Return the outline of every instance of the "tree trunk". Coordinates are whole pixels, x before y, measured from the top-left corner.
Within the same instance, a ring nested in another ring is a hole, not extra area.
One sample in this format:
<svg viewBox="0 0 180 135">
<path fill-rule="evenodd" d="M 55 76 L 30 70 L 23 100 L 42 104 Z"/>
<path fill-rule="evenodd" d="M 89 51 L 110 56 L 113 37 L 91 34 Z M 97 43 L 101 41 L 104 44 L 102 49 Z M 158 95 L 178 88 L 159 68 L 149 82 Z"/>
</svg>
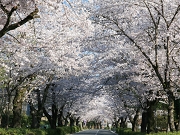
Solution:
<svg viewBox="0 0 180 135">
<path fill-rule="evenodd" d="M 68 124 L 68 120 L 71 114 L 71 113 L 68 112 L 66 117 L 64 118 L 65 122 L 65 126 L 69 125 Z"/>
<path fill-rule="evenodd" d="M 68 124 L 68 117 L 66 117 L 64 118 L 65 122 L 64 126 L 67 126 Z"/>
<path fill-rule="evenodd" d="M 180 99 L 178 99 L 174 101 L 175 106 L 174 104 L 175 110 L 175 115 L 176 119 L 175 126 L 176 131 L 179 131 L 180 129 L 180 116 L 179 118 L 180 114 Z"/>
<path fill-rule="evenodd" d="M 79 116 L 76 120 L 76 126 L 79 126 L 79 124 L 80 120 L 79 122 L 80 117 Z"/>
<path fill-rule="evenodd" d="M 169 102 L 168 107 L 168 123 L 170 130 L 171 131 L 173 131 L 171 132 L 175 131 L 174 118 L 174 100 L 173 93 L 171 92 L 169 92 L 168 97 L 168 104 Z"/>
<path fill-rule="evenodd" d="M 176 128 L 177 126 L 176 130 L 179 131 L 180 131 L 180 99 L 178 99 L 176 103 L 178 104 L 175 106 L 178 106 L 177 110 L 176 110 L 178 122 L 176 124 Z"/>
<path fill-rule="evenodd" d="M 155 132 L 156 130 L 156 126 L 154 114 L 154 109 L 156 102 L 157 101 L 148 101 L 147 105 L 148 103 L 147 116 L 147 133 L 149 134 L 151 132 Z"/>
<path fill-rule="evenodd" d="M 135 114 L 132 124 L 132 131 L 136 131 L 135 132 L 138 130 L 139 122 L 140 108 L 137 108 L 136 112 L 136 116 Z"/>
<path fill-rule="evenodd" d="M 48 87 L 49 89 L 50 84 L 47 84 L 45 89 L 44 90 L 43 96 L 42 100 L 41 97 L 40 90 L 38 89 L 34 91 L 38 94 L 37 95 L 38 106 L 37 111 L 34 106 L 31 102 L 30 100 L 30 104 L 29 102 L 30 105 L 30 113 L 32 118 L 31 123 L 31 128 L 40 128 L 40 125 L 41 119 L 43 115 L 43 107 L 46 101 L 47 96 L 48 92 Z"/>
<path fill-rule="evenodd" d="M 10 110 L 11 98 L 11 94 L 8 94 L 8 101 L 6 113 L 7 117 L 6 126 L 6 128 L 8 128 L 10 123 L 9 124 L 10 120 Z"/>
<path fill-rule="evenodd" d="M 73 116 L 72 115 L 69 117 L 70 121 L 70 126 L 75 126 L 75 121 Z"/>
<path fill-rule="evenodd" d="M 58 117 L 58 126 L 61 127 L 63 126 L 63 120 L 64 122 L 63 117 L 63 111 L 65 104 L 64 105 L 63 104 L 59 110 L 59 113 L 57 117 Z"/>
<path fill-rule="evenodd" d="M 55 104 L 53 104 L 52 107 L 52 128 L 55 129 L 56 128 L 56 124 L 57 120 L 58 110 Z"/>
<path fill-rule="evenodd" d="M 43 106 L 43 111 L 49 122 L 51 127 L 51 129 L 56 129 L 57 116 L 58 110 L 59 109 L 57 109 L 55 104 L 52 104 L 52 115 L 49 115 L 45 108 Z"/>
<path fill-rule="evenodd" d="M 118 118 L 118 120 L 115 119 L 114 124 L 116 129 L 117 128 L 119 127 L 119 123 L 121 119 L 122 118 Z"/>
<path fill-rule="evenodd" d="M 152 107 L 150 107 L 148 108 L 147 117 L 147 131 L 148 135 L 150 132 L 154 132 L 155 130 L 155 122 L 154 115 Z"/>
<path fill-rule="evenodd" d="M 31 122 L 31 128 L 34 128 L 32 129 L 37 128 L 37 119 L 36 115 L 37 113 L 35 108 L 31 105 L 30 104 L 30 108 Z"/>
<path fill-rule="evenodd" d="M 17 89 L 15 95 L 13 102 L 13 127 L 16 128 L 20 128 L 21 126 L 21 119 L 22 105 L 23 100 L 25 92 L 26 92 L 26 89 L 24 88 L 20 88 L 22 89 Z"/>
<path fill-rule="evenodd" d="M 180 129 L 180 118 L 179 116 L 177 127 L 177 131 L 179 131 Z M 180 117 L 180 113 L 179 115 Z"/>
<path fill-rule="evenodd" d="M 145 110 L 142 114 L 142 118 L 141 127 L 141 131 L 142 133 L 146 133 L 147 123 L 147 111 Z"/>
<path fill-rule="evenodd" d="M 126 122 L 127 116 L 126 118 L 122 117 L 119 119 L 121 120 L 120 125 L 120 127 L 125 128 L 126 128 Z"/>
<path fill-rule="evenodd" d="M 40 110 L 38 109 L 37 111 L 32 104 L 30 104 L 30 108 L 31 122 L 31 128 L 34 128 L 32 129 L 36 128 L 40 128 L 40 125 L 41 119 L 43 115 L 43 110 L 42 109 Z"/>
<path fill-rule="evenodd" d="M 63 125 L 63 112 L 61 110 L 60 113 L 58 115 L 58 127 L 62 127 Z"/>
</svg>

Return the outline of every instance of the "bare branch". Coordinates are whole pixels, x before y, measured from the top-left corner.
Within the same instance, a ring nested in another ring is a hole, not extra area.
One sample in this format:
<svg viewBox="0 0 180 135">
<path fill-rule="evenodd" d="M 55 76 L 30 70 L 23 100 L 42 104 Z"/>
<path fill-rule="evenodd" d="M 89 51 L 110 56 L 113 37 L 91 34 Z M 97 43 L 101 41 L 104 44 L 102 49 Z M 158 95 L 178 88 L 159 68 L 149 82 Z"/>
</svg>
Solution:
<svg viewBox="0 0 180 135">
<path fill-rule="evenodd" d="M 174 14 L 174 15 L 171 20 L 169 24 L 168 23 L 168 27 L 170 27 L 176 16 L 179 12 L 180 10 L 180 5 L 178 5 L 178 6 Z"/>
<path fill-rule="evenodd" d="M 19 43 L 21 43 L 16 37 L 8 33 L 6 34 L 12 37 Z"/>
</svg>

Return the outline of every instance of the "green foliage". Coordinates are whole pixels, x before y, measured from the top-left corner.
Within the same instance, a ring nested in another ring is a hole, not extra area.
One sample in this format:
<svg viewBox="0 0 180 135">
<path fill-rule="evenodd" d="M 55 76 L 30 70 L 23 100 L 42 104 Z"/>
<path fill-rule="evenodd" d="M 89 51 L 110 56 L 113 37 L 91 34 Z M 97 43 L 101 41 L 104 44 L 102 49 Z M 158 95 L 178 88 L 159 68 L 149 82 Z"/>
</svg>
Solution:
<svg viewBox="0 0 180 135">
<path fill-rule="evenodd" d="M 1 128 L 0 131 L 0 135 L 47 135 L 47 132 L 44 130 L 36 129 L 32 129 L 18 128 L 13 128 L 5 129 Z"/>
<path fill-rule="evenodd" d="M 22 115 L 21 118 L 21 124 L 22 128 L 25 128 L 30 126 L 30 120 L 31 122 L 30 118 L 31 119 L 30 117 L 26 115 Z M 8 118 L 6 117 L 8 117 L 7 114 L 3 114 L 1 115 L 2 119 L 2 122 L 1 127 L 6 127 L 7 121 Z M 10 128 L 12 126 L 13 118 L 13 114 L 9 114 L 9 122 Z"/>
<path fill-rule="evenodd" d="M 158 115 L 156 118 L 157 126 L 161 129 L 166 129 L 167 127 L 167 120 L 168 122 L 167 117 L 166 115 Z"/>
<path fill-rule="evenodd" d="M 50 126 L 49 121 L 45 120 L 41 120 L 40 125 L 40 127 L 44 129 L 45 127 L 46 129 L 50 128 Z"/>
<path fill-rule="evenodd" d="M 111 128 L 107 127 L 103 128 L 106 129 L 107 129 L 107 130 Z"/>
<path fill-rule="evenodd" d="M 50 123 L 46 120 L 41 120 L 40 125 L 48 125 Z"/>
<path fill-rule="evenodd" d="M 11 128 L 7 129 L 3 128 L 0 128 L 0 135 L 64 135 L 72 133 L 78 132 L 80 128 L 79 127 L 75 127 L 76 126 L 72 127 L 59 127 L 56 129 L 36 129 L 20 128 Z"/>
<path fill-rule="evenodd" d="M 159 102 L 158 102 L 156 106 L 156 109 L 159 110 L 167 110 L 168 106 L 169 105 Z"/>
<path fill-rule="evenodd" d="M 7 126 L 7 123 L 9 123 L 9 126 L 12 126 L 13 116 L 12 114 L 4 113 L 6 114 L 1 114 L 2 119 L 1 120 L 1 127 L 3 127 L 3 128 Z M 8 120 L 9 118 L 9 122 Z"/>
<path fill-rule="evenodd" d="M 164 132 L 160 132 L 156 133 L 151 133 L 148 135 L 180 135 L 180 132 L 166 132 L 168 133 Z"/>
<path fill-rule="evenodd" d="M 81 130 L 80 127 L 76 126 L 72 126 L 74 127 L 71 127 L 71 133 L 75 133 L 80 131 Z"/>
<path fill-rule="evenodd" d="M 120 135 L 145 135 L 145 133 L 137 132 L 132 132 L 132 130 L 127 128 L 123 129 L 125 128 L 117 128 L 116 131 L 117 134 Z"/>
<path fill-rule="evenodd" d="M 46 131 L 46 135 L 66 135 L 61 131 L 59 131 L 58 127 L 56 130 L 52 129 L 48 129 L 44 130 Z"/>
<path fill-rule="evenodd" d="M 147 135 L 149 134 L 138 132 L 132 132 L 131 129 L 129 129 L 117 128 L 116 131 L 117 134 L 120 135 Z M 180 135 L 180 132 L 166 132 L 168 133 L 164 132 L 160 132 L 156 133 L 151 133 L 148 135 Z"/>
<path fill-rule="evenodd" d="M 30 127 L 30 124 L 31 120 L 30 116 L 24 115 L 22 116 L 21 125 L 23 128 Z"/>
<path fill-rule="evenodd" d="M 71 126 L 67 126 L 63 127 L 58 127 L 57 130 L 63 134 L 61 135 L 65 134 L 79 132 L 80 130 L 80 128 L 76 126 L 70 127 Z"/>
</svg>

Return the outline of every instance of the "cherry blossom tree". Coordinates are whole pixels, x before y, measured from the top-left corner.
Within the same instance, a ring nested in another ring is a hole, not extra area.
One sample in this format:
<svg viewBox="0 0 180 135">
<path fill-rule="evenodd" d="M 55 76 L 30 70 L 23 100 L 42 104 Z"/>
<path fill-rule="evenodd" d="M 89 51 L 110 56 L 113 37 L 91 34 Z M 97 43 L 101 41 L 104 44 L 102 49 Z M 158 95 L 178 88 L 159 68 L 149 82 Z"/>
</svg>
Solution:
<svg viewBox="0 0 180 135">
<path fill-rule="evenodd" d="M 179 34 L 177 33 L 179 21 L 179 1 L 174 1 L 170 3 L 169 1 L 160 1 L 156 2 L 152 0 L 153 1 L 133 1 L 129 2 L 123 1 L 114 1 L 110 3 L 109 1 L 96 1 L 92 4 L 96 7 L 91 11 L 95 11 L 93 17 L 94 22 L 101 25 L 105 32 L 110 30 L 112 36 L 107 36 L 109 37 L 116 36 L 118 40 L 122 41 L 126 45 L 131 45 L 131 47 L 134 51 L 134 53 L 138 52 L 136 55 L 140 58 L 144 57 L 145 62 L 149 67 L 155 74 L 154 78 L 168 96 L 169 107 L 168 112 L 169 114 L 168 121 L 171 132 L 174 130 L 174 114 L 173 116 L 174 108 L 174 99 L 176 96 L 177 88 L 174 84 L 178 78 L 179 75 L 177 66 L 177 59 L 179 58 L 178 51 L 178 40 Z M 154 90 L 158 91 L 159 89 Z"/>
<path fill-rule="evenodd" d="M 35 2 L 32 0 L 25 1 L 21 0 L 2 0 L 0 2 L 0 11 L 1 15 L 0 28 L 1 28 L 0 33 L 0 38 L 7 33 L 9 35 L 13 37 L 12 35 L 8 33 L 8 32 L 17 28 L 26 23 L 34 18 L 39 17 L 37 13 L 38 13 L 38 9 L 35 5 Z"/>
<path fill-rule="evenodd" d="M 116 124 L 121 121 L 120 125 L 124 127 L 126 118 L 129 117 L 135 130 L 141 109 L 147 112 L 149 118 L 143 129 L 147 127 L 148 133 L 152 131 L 154 127 L 152 119 L 154 108 L 159 101 L 164 101 L 168 99 L 168 121 L 171 132 L 174 130 L 174 119 L 173 115 L 174 107 L 174 100 L 180 97 L 177 90 L 179 89 L 179 36 L 179 2 L 175 0 L 171 3 L 166 0 L 152 1 L 143 0 L 137 1 L 116 0 L 112 1 L 107 0 L 81 1 L 77 0 L 73 1 L 49 1 L 39 0 L 35 2 L 31 0 L 25 1 L 20 0 L 12 1 L 4 1 L 0 0 L 0 7 L 1 18 L 0 25 L 0 41 L 1 45 L 0 49 L 2 73 L 5 77 L 0 80 L 4 86 L 1 90 L 6 90 L 9 112 L 12 104 L 14 115 L 14 127 L 19 127 L 22 103 L 25 101 L 29 103 L 31 109 L 32 123 L 32 128 L 38 128 L 40 125 L 40 120 L 44 113 L 47 118 L 52 128 L 56 128 L 56 122 L 60 126 L 67 125 L 69 119 L 71 127 L 81 121 L 96 121 L 98 128 L 100 122 L 104 120 L 112 122 L 114 118 Z"/>
<path fill-rule="evenodd" d="M 5 67 L 7 74 L 13 74 L 13 78 L 8 76 L 12 81 L 12 85 L 14 85 L 18 88 L 24 87 L 29 81 L 25 82 L 27 78 L 33 74 L 35 75 L 35 79 L 28 88 L 26 87 L 24 89 L 23 95 L 21 95 L 21 99 L 13 98 L 17 100 L 15 101 L 21 100 L 31 93 L 36 89 L 37 98 L 40 95 L 44 95 L 42 99 L 38 100 L 39 99 L 34 99 L 39 103 L 38 106 L 42 106 L 37 108 L 33 108 L 34 105 L 31 103 L 37 103 L 30 100 L 31 108 L 35 112 L 39 113 L 37 120 L 42 117 L 42 107 L 43 107 L 46 99 L 47 94 L 49 90 L 48 86 L 53 84 L 47 84 L 42 81 L 48 82 L 48 74 L 57 74 L 54 78 L 53 82 L 61 78 L 67 78 L 72 75 L 79 76 L 85 69 L 87 62 L 81 60 L 89 59 L 86 57 L 78 56 L 80 48 L 78 43 L 83 36 L 88 33 L 83 29 L 82 25 L 87 28 L 88 27 L 84 26 L 90 22 L 84 22 L 86 15 L 82 13 L 83 14 L 78 15 L 73 9 L 68 8 L 68 4 L 62 4 L 59 0 L 59 2 L 52 1 L 48 2 L 44 1 L 37 1 L 36 4 L 40 11 L 39 13 L 42 19 L 36 19 L 32 17 L 28 20 L 29 16 L 25 18 L 25 22 L 20 16 L 24 16 L 20 13 L 20 9 L 16 12 L 16 10 L 12 10 L 13 15 L 9 14 L 4 20 L 8 19 L 6 24 L 2 22 L 2 26 L 4 26 L 1 32 L 3 37 L 5 31 L 6 32 L 10 31 L 12 26 L 17 31 L 11 31 L 10 37 L 4 36 L 1 41 L 4 46 L 1 46 L 1 54 L 4 55 L 4 59 L 12 53 L 8 62 L 3 62 L 1 67 Z M 20 19 L 20 22 L 11 26 L 8 20 L 13 16 L 14 21 Z M 20 119 L 19 117 L 21 113 L 21 105 L 17 107 L 19 111 L 17 117 L 18 115 L 17 121 L 14 121 L 14 123 L 18 123 Z M 3 12 L 6 10 L 4 5 L 7 5 L 8 3 L 1 2 L 1 7 Z M 22 8 L 23 1 L 16 1 L 22 9 L 23 12 L 25 9 Z M 30 13 L 30 16 L 34 15 L 37 17 L 35 13 L 37 13 L 37 8 L 36 8 L 34 12 Z M 9 8 L 11 8 L 12 4 L 17 4 L 9 1 Z M 12 93 L 14 89 L 13 87 L 10 87 L 10 93 Z M 30 22 L 25 25 L 19 27 L 21 25 L 28 21 Z M 17 79 L 20 78 L 20 83 L 16 84 Z M 42 90 L 41 94 L 37 94 L 39 93 L 38 89 Z M 6 81 L 9 85 L 9 81 L 3 80 L 5 84 Z M 28 8 L 26 5 L 26 8 L 30 9 L 30 4 Z M 18 24 L 18 28 L 14 26 Z M 5 54 L 2 50 L 6 50 Z M 16 90 L 17 93 L 21 91 Z M 48 30 L 51 33 L 47 33 Z M 7 44 L 11 44 L 9 45 L 6 47 Z M 19 17 L 17 19 L 14 17 Z M 13 42 L 11 36 L 14 41 Z M 32 115 L 34 116 L 38 114 Z"/>
</svg>

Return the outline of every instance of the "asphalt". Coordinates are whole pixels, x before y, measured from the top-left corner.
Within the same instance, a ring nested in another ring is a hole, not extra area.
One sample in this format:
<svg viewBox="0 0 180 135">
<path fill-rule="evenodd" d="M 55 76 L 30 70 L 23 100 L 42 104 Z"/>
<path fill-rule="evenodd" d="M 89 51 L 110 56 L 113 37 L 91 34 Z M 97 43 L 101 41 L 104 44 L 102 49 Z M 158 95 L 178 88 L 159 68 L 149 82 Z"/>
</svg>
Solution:
<svg viewBox="0 0 180 135">
<path fill-rule="evenodd" d="M 100 130 L 96 129 L 97 130 L 90 130 L 82 131 L 71 135 L 117 135 L 117 134 L 109 130 L 105 130 L 101 129 Z"/>
</svg>

